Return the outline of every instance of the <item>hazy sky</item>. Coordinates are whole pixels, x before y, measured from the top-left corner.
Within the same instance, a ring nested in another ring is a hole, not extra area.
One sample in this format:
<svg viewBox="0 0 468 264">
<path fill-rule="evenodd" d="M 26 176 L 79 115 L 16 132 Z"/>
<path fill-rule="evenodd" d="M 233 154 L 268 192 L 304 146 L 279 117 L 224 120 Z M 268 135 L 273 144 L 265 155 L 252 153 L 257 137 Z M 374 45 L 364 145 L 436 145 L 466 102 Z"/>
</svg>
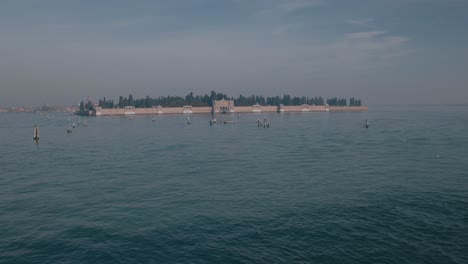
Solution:
<svg viewBox="0 0 468 264">
<path fill-rule="evenodd" d="M 0 0 L 0 106 L 28 104 L 74 104 L 90 95 L 94 100 L 103 96 L 113 98 L 131 93 L 136 97 L 167 95 L 185 95 L 190 92 L 208 94 L 211 90 L 220 91 L 235 96 L 243 94 L 324 96 L 359 97 L 367 104 L 408 103 L 468 103 L 468 0 L 288 0 L 217 0 L 115 1 L 31 0 Z"/>
</svg>

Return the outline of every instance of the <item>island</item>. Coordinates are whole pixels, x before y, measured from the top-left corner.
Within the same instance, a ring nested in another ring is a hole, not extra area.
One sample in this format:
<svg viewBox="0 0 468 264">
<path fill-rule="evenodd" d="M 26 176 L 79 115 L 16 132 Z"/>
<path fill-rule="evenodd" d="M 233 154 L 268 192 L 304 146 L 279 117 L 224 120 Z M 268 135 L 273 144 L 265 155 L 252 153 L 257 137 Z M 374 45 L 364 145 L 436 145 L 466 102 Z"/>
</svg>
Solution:
<svg viewBox="0 0 468 264">
<path fill-rule="evenodd" d="M 349 101 L 343 98 L 332 98 L 325 100 L 321 97 L 292 97 L 288 95 L 269 97 L 252 95 L 247 97 L 242 95 L 236 98 L 230 97 L 225 94 L 212 91 L 211 94 L 199 95 L 195 96 L 191 93 L 184 97 L 176 96 L 161 96 L 157 98 L 148 97 L 140 99 L 134 99 L 131 94 L 127 97 L 120 96 L 118 102 L 104 98 L 95 103 L 88 98 L 87 102 L 82 101 L 76 114 L 86 116 L 107 116 L 130 115 L 151 115 L 174 114 L 195 114 L 234 113 L 295 112 L 326 112 L 349 111 L 368 111 L 368 106 L 362 106 L 361 99 L 350 98 Z"/>
</svg>

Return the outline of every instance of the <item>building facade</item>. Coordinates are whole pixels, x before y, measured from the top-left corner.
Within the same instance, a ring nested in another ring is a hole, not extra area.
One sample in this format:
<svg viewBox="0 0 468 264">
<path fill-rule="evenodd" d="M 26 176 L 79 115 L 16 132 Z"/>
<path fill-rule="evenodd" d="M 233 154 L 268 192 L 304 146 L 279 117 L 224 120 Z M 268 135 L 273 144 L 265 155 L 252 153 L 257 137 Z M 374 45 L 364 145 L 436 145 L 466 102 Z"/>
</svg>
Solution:
<svg viewBox="0 0 468 264">
<path fill-rule="evenodd" d="M 235 113 L 234 102 L 233 100 L 227 100 L 221 99 L 223 100 L 214 100 L 213 103 L 213 113 Z"/>
</svg>

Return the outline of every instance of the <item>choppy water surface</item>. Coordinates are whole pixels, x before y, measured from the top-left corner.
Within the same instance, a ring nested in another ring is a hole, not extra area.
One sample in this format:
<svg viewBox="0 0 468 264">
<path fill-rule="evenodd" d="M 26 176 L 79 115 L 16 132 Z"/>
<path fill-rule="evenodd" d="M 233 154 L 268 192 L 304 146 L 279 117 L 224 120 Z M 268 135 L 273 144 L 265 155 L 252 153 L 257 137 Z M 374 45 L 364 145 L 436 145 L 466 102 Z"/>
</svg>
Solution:
<svg viewBox="0 0 468 264">
<path fill-rule="evenodd" d="M 42 114 L 0 114 L 0 263 L 294 263 L 468 263 L 467 217 L 468 207 L 468 106 L 415 106 L 411 107 L 372 107 L 364 113 L 245 114 L 239 116 L 219 116 L 218 119 L 233 118 L 235 124 L 208 126 L 210 116 L 192 115 L 192 125 L 186 125 L 186 116 L 158 116 L 154 124 L 149 116 L 130 119 L 105 117 L 87 118 L 88 128 L 77 127 L 70 136 L 66 132 L 68 115 L 56 113 L 50 121 Z M 34 145 L 32 125 L 40 124 L 41 140 Z M 257 118 L 269 118 L 271 128 L 257 128 Z M 369 118 L 371 127 L 366 130 L 363 123 Z"/>
</svg>

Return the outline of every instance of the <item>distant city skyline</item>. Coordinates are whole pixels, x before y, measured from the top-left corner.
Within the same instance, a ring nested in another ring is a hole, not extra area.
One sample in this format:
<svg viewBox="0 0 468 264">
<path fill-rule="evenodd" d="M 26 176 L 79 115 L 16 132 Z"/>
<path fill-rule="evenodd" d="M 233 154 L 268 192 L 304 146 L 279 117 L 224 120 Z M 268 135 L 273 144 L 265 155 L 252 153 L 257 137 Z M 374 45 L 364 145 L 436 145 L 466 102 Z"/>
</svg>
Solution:
<svg viewBox="0 0 468 264">
<path fill-rule="evenodd" d="M 359 98 L 367 105 L 388 104 L 468 104 L 468 0 L 373 0 L 351 1 L 325 0 L 271 0 L 129 1 L 104 1 L 16 0 L 0 2 L 0 107 L 27 105 L 76 105 L 88 96 L 96 100 L 105 96 L 114 100 L 131 93 L 136 98 L 176 95 L 183 96 L 189 93 L 207 94 L 212 91 L 225 93 L 231 96 L 256 94 L 266 96 L 289 94 L 293 96 Z"/>
</svg>

